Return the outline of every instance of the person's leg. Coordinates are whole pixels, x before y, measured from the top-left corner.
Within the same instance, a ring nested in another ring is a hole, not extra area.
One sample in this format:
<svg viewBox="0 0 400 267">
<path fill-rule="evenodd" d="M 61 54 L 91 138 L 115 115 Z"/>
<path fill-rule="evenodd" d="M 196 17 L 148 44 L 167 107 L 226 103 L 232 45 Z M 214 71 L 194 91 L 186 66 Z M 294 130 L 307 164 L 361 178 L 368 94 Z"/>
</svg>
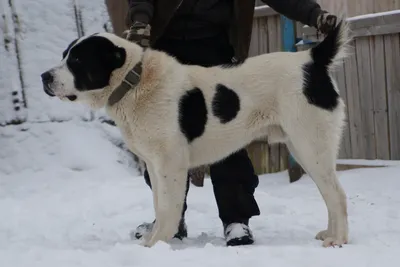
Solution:
<svg viewBox="0 0 400 267">
<path fill-rule="evenodd" d="M 253 237 L 251 231 L 248 226 L 249 219 L 253 216 L 261 214 L 254 198 L 254 191 L 258 184 L 258 177 L 255 172 L 246 150 L 243 149 L 222 161 L 210 166 L 210 174 L 213 185 L 214 192 L 221 220 L 224 226 L 224 233 L 228 245 L 244 245 L 253 243 Z M 223 64 L 230 64 L 233 56 L 233 49 L 229 45 L 229 41 L 223 37 L 189 41 L 171 40 L 160 40 L 152 47 L 168 53 L 178 59 L 181 63 L 188 64 L 194 64 L 204 66 L 213 66 Z M 186 210 L 186 203 L 184 210 Z"/>
<path fill-rule="evenodd" d="M 227 244 L 231 246 L 253 244 L 253 237 L 248 225 L 251 217 L 261 214 L 254 196 L 255 189 L 258 185 L 258 176 L 255 174 L 253 166 L 249 158 L 246 150 L 243 149 L 225 159 L 210 166 L 210 175 L 212 180 L 214 192 L 218 207 L 219 212 L 219 216 L 224 226 L 224 232 Z"/>
<path fill-rule="evenodd" d="M 178 231 L 174 237 L 180 239 L 187 237 L 187 229 L 185 221 L 185 213 L 187 209 L 187 196 L 189 189 L 189 179 L 188 177 L 187 183 L 185 199 L 184 206 L 182 212 L 182 217 L 179 226 Z M 133 239 L 134 238 L 139 239 L 141 238 L 152 230 L 153 226 L 154 226 L 155 220 L 154 221 L 150 223 L 146 222 L 139 225 L 136 229 L 136 230 L 131 233 L 131 238 Z M 151 188 L 151 183 L 148 171 L 145 168 L 144 177 L 145 181 L 147 185 Z"/>
<path fill-rule="evenodd" d="M 247 155 L 247 151 L 243 149 L 234 154 L 222 161 L 210 166 L 210 175 L 217 204 L 220 218 L 224 226 L 224 232 L 227 245 L 233 246 L 238 245 L 253 244 L 253 237 L 248 225 L 249 219 L 253 216 L 261 214 L 254 198 L 254 191 L 258 184 L 258 177 L 255 173 L 251 161 Z M 230 47 L 229 42 L 224 36 L 219 36 L 221 37 L 192 41 L 194 42 L 165 41 L 161 46 L 175 56 L 181 63 L 188 64 L 195 64 L 203 66 L 212 66 L 232 63 L 232 59 L 234 50 Z"/>
</svg>

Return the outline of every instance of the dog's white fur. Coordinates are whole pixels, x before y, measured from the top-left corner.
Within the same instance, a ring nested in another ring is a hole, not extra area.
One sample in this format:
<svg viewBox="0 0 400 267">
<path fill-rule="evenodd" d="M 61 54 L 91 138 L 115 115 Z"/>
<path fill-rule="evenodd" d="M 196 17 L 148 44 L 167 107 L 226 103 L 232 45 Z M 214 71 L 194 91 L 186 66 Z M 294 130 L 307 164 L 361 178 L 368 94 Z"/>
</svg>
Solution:
<svg viewBox="0 0 400 267">
<path fill-rule="evenodd" d="M 336 171 L 336 159 L 340 142 L 345 115 L 344 111 L 345 107 L 341 99 L 334 111 L 328 111 L 309 104 L 302 91 L 303 81 L 303 65 L 312 60 L 309 51 L 291 53 L 281 52 L 266 54 L 247 59 L 242 65 L 231 68 L 190 66 L 180 64 L 172 57 L 162 52 L 149 49 L 145 50 L 135 44 L 109 33 L 98 34 L 109 39 L 116 45 L 125 49 L 127 54 L 127 59 L 123 67 L 113 71 L 109 87 L 81 93 L 74 88 L 72 74 L 65 68 L 65 60 L 54 70 L 55 78 L 59 86 L 53 91 L 61 98 L 72 93 L 78 96 L 78 100 L 85 102 L 93 108 L 105 108 L 120 129 L 129 149 L 140 157 L 146 162 L 152 183 L 156 223 L 152 231 L 144 240 L 144 246 L 152 246 L 158 241 L 168 241 L 177 231 L 183 205 L 188 169 L 222 160 L 230 154 L 244 147 L 254 140 L 268 136 L 269 143 L 284 142 L 290 151 L 316 183 L 326 204 L 329 216 L 327 229 L 317 234 L 317 238 L 323 240 L 323 246 L 340 245 L 347 243 L 348 235 L 346 196 L 337 178 Z M 208 119 L 204 134 L 189 144 L 185 136 L 181 133 L 178 118 L 180 114 L 178 108 L 180 99 L 187 91 L 195 87 L 200 88 L 206 100 Z M 240 99 L 240 111 L 234 119 L 228 123 L 222 125 L 217 117 L 212 116 L 211 105 L 217 82 L 235 90 Z M 140 60 L 144 66 L 140 83 L 112 107 L 107 104 L 108 98 L 124 77 Z M 347 25 L 341 29 L 342 46 L 331 67 L 337 64 L 345 55 L 344 45 L 347 39 Z"/>
</svg>

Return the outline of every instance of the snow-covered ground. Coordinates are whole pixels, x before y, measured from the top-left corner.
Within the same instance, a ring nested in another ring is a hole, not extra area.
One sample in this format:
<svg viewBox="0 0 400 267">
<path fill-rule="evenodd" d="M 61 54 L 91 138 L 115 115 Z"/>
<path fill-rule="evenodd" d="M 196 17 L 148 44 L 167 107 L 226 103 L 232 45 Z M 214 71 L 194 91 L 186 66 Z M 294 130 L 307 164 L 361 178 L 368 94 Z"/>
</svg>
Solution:
<svg viewBox="0 0 400 267">
<path fill-rule="evenodd" d="M 327 216 L 324 204 L 316 187 L 308 176 L 293 184 L 289 184 L 286 172 L 260 176 L 260 184 L 256 191 L 256 197 L 263 215 L 251 219 L 251 224 L 257 242 L 252 246 L 231 248 L 225 247 L 210 180 L 206 179 L 205 188 L 192 187 L 189 193 L 187 219 L 190 237 L 182 242 L 174 240 L 171 244 L 160 243 L 152 248 L 141 247 L 138 241 L 130 239 L 129 232 L 139 224 L 154 219 L 151 194 L 127 153 L 117 147 L 120 135 L 114 127 L 96 122 L 83 122 L 77 120 L 63 123 L 36 123 L 0 128 L 0 267 L 66 267 L 85 266 L 89 267 L 150 266 L 292 266 L 300 267 L 325 266 L 366 266 L 377 267 L 399 266 L 400 259 L 400 166 L 340 172 L 340 179 L 347 193 L 350 229 L 350 243 L 342 248 L 322 248 L 320 241 L 314 240 L 314 235 L 326 225 Z"/>
</svg>

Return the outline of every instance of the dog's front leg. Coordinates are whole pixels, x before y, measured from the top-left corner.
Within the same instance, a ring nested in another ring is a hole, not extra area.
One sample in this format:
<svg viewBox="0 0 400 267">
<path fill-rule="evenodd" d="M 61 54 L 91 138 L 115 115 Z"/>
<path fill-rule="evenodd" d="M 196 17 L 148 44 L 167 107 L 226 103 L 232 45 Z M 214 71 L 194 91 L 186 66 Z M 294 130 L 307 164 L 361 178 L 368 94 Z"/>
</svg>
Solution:
<svg viewBox="0 0 400 267">
<path fill-rule="evenodd" d="M 157 189 L 153 190 L 153 194 L 158 194 L 153 199 L 159 203 L 154 203 L 156 211 L 156 222 L 150 234 L 147 236 L 142 244 L 147 247 L 150 247 L 159 241 L 168 242 L 175 235 L 178 230 L 179 224 L 182 214 L 185 196 L 187 180 L 187 174 L 188 170 L 187 166 L 168 164 L 161 168 L 155 168 L 152 172 L 157 180 Z"/>
</svg>

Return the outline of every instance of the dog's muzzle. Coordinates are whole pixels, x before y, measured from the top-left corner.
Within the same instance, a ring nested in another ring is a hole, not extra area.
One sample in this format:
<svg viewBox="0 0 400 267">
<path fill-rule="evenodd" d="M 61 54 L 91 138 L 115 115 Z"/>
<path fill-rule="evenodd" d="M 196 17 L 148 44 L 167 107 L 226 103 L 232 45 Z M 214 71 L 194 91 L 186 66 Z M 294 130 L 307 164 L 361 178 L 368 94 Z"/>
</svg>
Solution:
<svg viewBox="0 0 400 267">
<path fill-rule="evenodd" d="M 54 97 L 55 95 L 50 86 L 53 82 L 54 80 L 52 74 L 49 72 L 45 72 L 41 74 L 42 81 L 43 85 L 43 88 L 46 94 L 50 96 Z"/>
</svg>

